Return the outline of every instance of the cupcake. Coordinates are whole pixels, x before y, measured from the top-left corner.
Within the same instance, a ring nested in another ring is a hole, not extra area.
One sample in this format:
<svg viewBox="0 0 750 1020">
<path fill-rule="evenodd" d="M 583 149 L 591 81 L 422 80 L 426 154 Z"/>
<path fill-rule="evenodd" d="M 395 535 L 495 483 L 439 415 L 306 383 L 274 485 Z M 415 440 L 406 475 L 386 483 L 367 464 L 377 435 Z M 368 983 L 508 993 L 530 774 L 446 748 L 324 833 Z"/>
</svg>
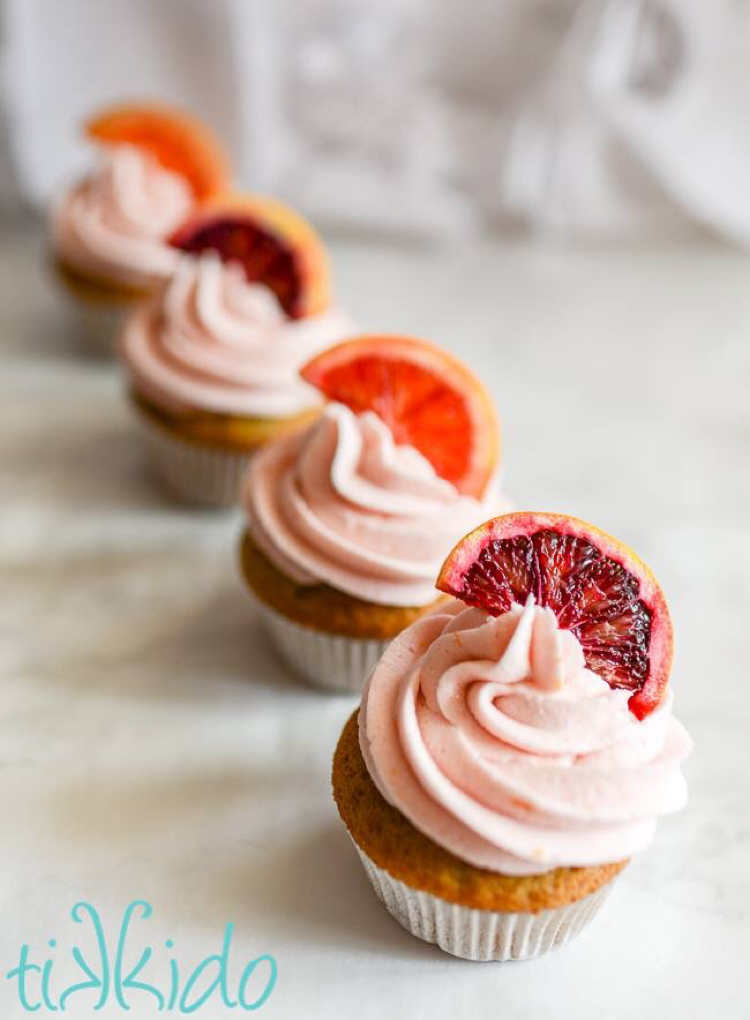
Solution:
<svg viewBox="0 0 750 1020">
<path fill-rule="evenodd" d="M 299 377 L 299 369 L 317 353 L 352 332 L 348 319 L 330 303 L 326 258 L 320 242 L 296 215 L 274 203 L 273 210 L 282 210 L 288 239 L 272 237 L 267 203 L 251 211 L 250 199 L 231 197 L 182 227 L 173 241 L 180 256 L 171 279 L 150 301 L 140 304 L 129 317 L 123 330 L 121 353 L 130 383 L 130 402 L 149 457 L 158 475 L 184 500 L 222 507 L 237 503 L 241 480 L 253 452 L 269 440 L 302 428 L 319 414 L 322 404 L 319 392 Z M 293 258 L 292 244 L 300 246 L 299 259 Z M 293 238 L 289 231 L 290 223 L 299 227 Z"/>
<path fill-rule="evenodd" d="M 50 228 L 53 268 L 67 298 L 80 342 L 99 351 L 109 350 L 126 311 L 136 302 L 151 293 L 173 273 L 180 254 L 167 241 L 175 230 L 184 223 L 197 204 L 226 189 L 228 180 L 225 157 L 208 129 L 185 113 L 164 106 L 116 107 L 96 116 L 87 126 L 87 134 L 102 148 L 99 166 L 52 205 Z"/>
<path fill-rule="evenodd" d="M 378 898 L 406 930 L 454 955 L 475 961 L 534 958 L 569 940 L 591 920 L 630 858 L 652 842 L 658 817 L 683 807 L 688 792 L 679 766 L 691 749 L 691 740 L 672 714 L 673 695 L 668 683 L 672 657 L 672 630 L 663 593 L 645 566 L 619 543 L 586 523 L 562 515 L 508 514 L 481 527 L 456 546 L 441 570 L 437 587 L 454 599 L 411 625 L 389 646 L 366 684 L 360 708 L 347 723 L 335 753 L 332 775 L 334 799 Z"/>
<path fill-rule="evenodd" d="M 498 438 L 494 408 L 482 385 L 455 359 L 425 342 L 394 337 L 365 337 L 339 345 L 315 359 L 302 373 L 332 400 L 321 417 L 303 431 L 268 445 L 254 458 L 244 484 L 243 500 L 248 522 L 241 546 L 241 568 L 273 643 L 294 671 L 313 685 L 340 692 L 357 692 L 390 640 L 446 597 L 435 591 L 433 579 L 446 551 L 460 534 L 503 505 L 497 480 Z"/>
</svg>

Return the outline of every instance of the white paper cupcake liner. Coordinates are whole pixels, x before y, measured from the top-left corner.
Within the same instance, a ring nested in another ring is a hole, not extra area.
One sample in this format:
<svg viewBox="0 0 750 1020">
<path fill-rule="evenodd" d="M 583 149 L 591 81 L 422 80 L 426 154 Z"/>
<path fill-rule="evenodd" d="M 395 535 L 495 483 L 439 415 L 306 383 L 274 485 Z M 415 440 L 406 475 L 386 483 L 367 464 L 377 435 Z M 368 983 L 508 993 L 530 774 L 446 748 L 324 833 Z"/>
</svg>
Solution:
<svg viewBox="0 0 750 1020">
<path fill-rule="evenodd" d="M 255 601 L 265 628 L 280 656 L 291 669 L 309 684 L 328 691 L 349 694 L 360 694 L 366 679 L 382 655 L 390 641 L 353 638 L 329 634 L 302 626 L 278 613 L 256 597 Z"/>
<path fill-rule="evenodd" d="M 479 910 L 448 902 L 428 893 L 411 888 L 375 864 L 355 843 L 357 851 L 376 894 L 392 916 L 411 934 L 457 957 L 478 962 L 534 959 L 570 941 L 592 920 L 609 893 L 614 880 L 609 881 L 591 894 L 574 903 L 534 914 Z"/>
<path fill-rule="evenodd" d="M 185 440 L 168 432 L 133 406 L 138 429 L 149 461 L 154 471 L 172 492 L 191 503 L 218 508 L 234 506 L 239 502 L 242 481 L 249 465 L 251 454 L 232 451 L 225 451 Z"/>
</svg>

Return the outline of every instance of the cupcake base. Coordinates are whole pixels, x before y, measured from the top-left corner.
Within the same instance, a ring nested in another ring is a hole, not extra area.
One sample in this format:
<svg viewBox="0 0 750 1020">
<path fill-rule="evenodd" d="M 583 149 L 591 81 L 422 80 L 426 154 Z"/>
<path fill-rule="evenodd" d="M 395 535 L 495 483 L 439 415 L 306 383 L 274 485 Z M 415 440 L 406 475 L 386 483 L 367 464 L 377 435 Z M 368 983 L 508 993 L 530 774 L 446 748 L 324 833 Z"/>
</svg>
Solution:
<svg viewBox="0 0 750 1020">
<path fill-rule="evenodd" d="M 441 603 L 450 601 L 449 597 L 436 593 L 436 601 L 426 606 L 403 607 L 374 603 L 353 596 L 324 583 L 300 584 L 290 578 L 264 554 L 246 529 L 242 539 L 240 549 L 240 566 L 249 589 L 263 604 L 275 610 L 278 615 L 312 631 L 387 643 L 418 618 L 436 609 Z"/>
<path fill-rule="evenodd" d="M 278 613 L 256 597 L 255 601 L 265 629 L 282 660 L 303 680 L 316 688 L 340 694 L 360 694 L 367 678 L 390 641 L 340 636 L 302 626 Z"/>
<path fill-rule="evenodd" d="M 338 693 L 360 693 L 368 676 L 392 639 L 415 619 L 429 612 L 447 598 L 441 595 L 431 605 L 420 607 L 389 606 L 367 602 L 323 583 L 308 585 L 298 583 L 285 575 L 260 549 L 246 529 L 240 545 L 240 567 L 270 639 L 281 657 L 302 680 L 317 688 Z"/>
<path fill-rule="evenodd" d="M 359 743 L 358 712 L 354 712 L 344 727 L 333 759 L 332 786 L 336 805 L 378 898 L 397 921 L 416 937 L 435 944 L 452 955 L 476 961 L 533 959 L 572 939 L 592 920 L 628 861 L 582 867 L 563 867 L 536 874 L 513 876 L 473 866 L 431 840 L 381 795 L 368 771 Z"/>
<path fill-rule="evenodd" d="M 581 900 L 555 908 L 532 913 L 480 910 L 445 901 L 429 893 L 411 888 L 375 864 L 355 843 L 356 848 L 375 893 L 391 915 L 411 934 L 459 958 L 480 962 L 534 959 L 568 942 L 583 930 L 596 914 L 611 890 L 612 880 Z"/>
<path fill-rule="evenodd" d="M 163 429 L 149 417 L 134 407 L 138 431 L 149 462 L 154 472 L 173 494 L 190 503 L 213 508 L 228 508 L 238 504 L 242 481 L 252 456 L 251 452 L 227 451 L 191 442 Z"/>
</svg>

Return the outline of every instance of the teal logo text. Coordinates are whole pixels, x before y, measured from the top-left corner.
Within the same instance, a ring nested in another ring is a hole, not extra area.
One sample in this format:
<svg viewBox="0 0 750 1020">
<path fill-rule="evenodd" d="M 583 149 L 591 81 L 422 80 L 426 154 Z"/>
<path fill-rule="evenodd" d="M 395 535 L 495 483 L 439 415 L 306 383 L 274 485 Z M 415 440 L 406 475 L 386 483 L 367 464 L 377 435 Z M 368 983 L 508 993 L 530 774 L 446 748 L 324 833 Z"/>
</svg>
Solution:
<svg viewBox="0 0 750 1020">
<path fill-rule="evenodd" d="M 48 939 L 44 959 L 33 953 L 29 944 L 21 945 L 17 964 L 6 973 L 5 978 L 14 983 L 20 1005 L 26 1011 L 66 1011 L 73 1004 L 98 1011 L 108 1004 L 118 1004 L 125 1012 L 145 1005 L 148 999 L 157 1010 L 188 1014 L 197 1012 L 207 1003 L 245 1011 L 256 1011 L 267 1001 L 277 982 L 277 965 L 273 956 L 265 953 L 241 963 L 241 969 L 230 988 L 230 957 L 234 932 L 233 924 L 226 925 L 220 950 L 190 968 L 180 967 L 171 938 L 156 952 L 136 931 L 136 922 L 147 920 L 153 913 L 151 905 L 144 900 L 133 900 L 125 910 L 114 939 L 108 939 L 98 911 L 87 902 L 76 903 L 71 912 L 72 921 L 88 928 L 95 947 L 86 957 L 77 945 L 69 949 L 80 979 L 61 987 L 55 979 L 55 962 L 61 950 L 55 937 Z"/>
</svg>

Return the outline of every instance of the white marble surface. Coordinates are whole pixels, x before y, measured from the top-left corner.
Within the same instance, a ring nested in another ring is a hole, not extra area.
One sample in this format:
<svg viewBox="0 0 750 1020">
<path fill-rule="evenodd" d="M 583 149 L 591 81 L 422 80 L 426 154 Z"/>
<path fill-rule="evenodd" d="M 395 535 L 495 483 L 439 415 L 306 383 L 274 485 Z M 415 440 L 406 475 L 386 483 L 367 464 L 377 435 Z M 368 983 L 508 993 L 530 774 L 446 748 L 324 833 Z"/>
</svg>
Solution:
<svg viewBox="0 0 750 1020">
<path fill-rule="evenodd" d="M 738 1018 L 750 1015 L 747 970 L 750 935 L 750 681 L 743 651 L 750 613 L 748 515 L 750 500 L 750 261 L 721 249 L 582 251 L 507 246 L 434 253 L 339 243 L 334 249 L 342 296 L 364 324 L 430 335 L 469 359 L 490 383 L 505 423 L 507 486 L 521 507 L 565 510 L 592 520 L 632 544 L 655 569 L 671 599 L 677 631 L 676 708 L 698 745 L 686 769 L 693 796 L 685 813 L 662 824 L 654 847 L 631 865 L 593 927 L 568 948 L 535 963 L 494 966 L 457 962 L 402 932 L 375 901 L 333 809 L 329 791 L 329 756 L 352 701 L 326 698 L 294 684 L 260 639 L 233 562 L 239 520 L 188 511 L 168 504 L 142 471 L 114 368 L 77 357 L 62 333 L 56 299 L 42 272 L 39 239 L 17 233 L 0 244 L 0 723 L 0 793 L 5 821 L 0 847 L 0 1016 L 23 1016 L 7 973 L 25 941 L 37 957 L 56 936 L 52 986 L 69 983 L 76 971 L 63 961 L 72 944 L 90 945 L 85 926 L 71 923 L 69 909 L 82 898 L 98 908 L 111 938 L 128 901 L 145 896 L 155 909 L 136 939 L 157 946 L 149 977 L 166 984 L 169 936 L 184 969 L 219 949 L 225 923 L 236 923 L 232 974 L 246 957 L 273 952 L 280 968 L 276 989 L 257 1015 L 284 1018 L 532 1018 Z M 89 1018 L 95 997 L 70 999 L 66 1015 Z M 150 999 L 133 992 L 131 1016 L 155 1016 Z M 235 1016 L 212 999 L 197 1016 Z M 100 1016 L 123 1016 L 119 1006 L 107 1006 Z"/>
</svg>

